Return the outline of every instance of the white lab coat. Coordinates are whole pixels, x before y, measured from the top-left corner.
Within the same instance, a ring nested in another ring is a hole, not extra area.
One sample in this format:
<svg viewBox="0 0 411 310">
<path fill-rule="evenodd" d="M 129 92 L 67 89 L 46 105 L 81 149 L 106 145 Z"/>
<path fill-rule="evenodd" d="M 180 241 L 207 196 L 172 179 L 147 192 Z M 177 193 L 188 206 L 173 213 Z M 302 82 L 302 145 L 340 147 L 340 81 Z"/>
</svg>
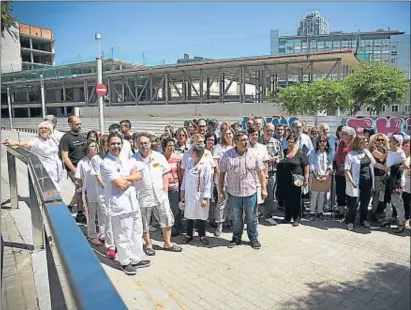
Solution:
<svg viewBox="0 0 411 310">
<path fill-rule="evenodd" d="M 207 161 L 202 160 L 196 165 L 194 165 L 194 161 L 191 160 L 186 167 L 182 184 L 180 189 L 185 191 L 185 202 L 184 217 L 193 220 L 199 219 L 200 220 L 207 220 L 209 215 L 209 203 L 206 208 L 201 207 L 201 203 L 202 199 L 211 199 L 212 179 L 212 169 L 210 163 Z"/>
<path fill-rule="evenodd" d="M 59 144 L 52 136 L 46 140 L 39 136 L 31 140 L 32 144 L 30 151 L 37 156 L 48 174 L 50 178 L 53 182 L 57 190 L 60 190 L 59 183 L 62 177 L 63 167 L 62 162 L 59 157 Z"/>
<path fill-rule="evenodd" d="M 354 188 L 351 182 L 346 177 L 346 194 L 351 197 L 359 197 L 359 184 L 360 178 L 361 160 L 357 151 L 350 151 L 345 158 L 344 167 L 345 171 L 350 171 L 354 182 L 358 187 Z M 372 181 L 372 189 L 374 189 L 374 183 L 375 179 L 374 174 L 374 168 L 375 160 L 371 153 L 366 149 L 364 149 L 364 154 L 371 160 L 370 169 Z"/>
<path fill-rule="evenodd" d="M 135 186 L 129 186 L 126 190 L 121 190 L 112 184 L 112 181 L 121 177 L 125 177 L 130 175 L 130 171 L 135 167 L 135 159 L 124 160 L 116 157 L 109 153 L 104 159 L 100 167 L 101 176 L 103 180 L 104 184 L 109 213 L 112 223 L 113 238 L 118 251 L 118 258 L 121 265 L 127 265 L 132 261 L 137 263 L 143 259 L 144 255 L 142 238 L 143 232 L 141 213 L 139 205 L 137 200 Z"/>
</svg>

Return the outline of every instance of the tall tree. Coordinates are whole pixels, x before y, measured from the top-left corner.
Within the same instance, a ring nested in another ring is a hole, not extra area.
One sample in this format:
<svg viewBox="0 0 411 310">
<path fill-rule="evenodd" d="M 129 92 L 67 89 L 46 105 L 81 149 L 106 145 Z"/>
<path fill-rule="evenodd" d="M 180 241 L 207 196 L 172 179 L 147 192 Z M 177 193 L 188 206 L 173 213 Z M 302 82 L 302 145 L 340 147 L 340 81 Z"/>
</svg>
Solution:
<svg viewBox="0 0 411 310">
<path fill-rule="evenodd" d="M 403 104 L 407 101 L 407 97 L 409 89 L 409 82 L 405 76 L 404 72 L 397 68 L 388 66 L 381 62 L 376 61 L 372 62 L 362 63 L 356 71 L 345 79 L 344 83 L 348 86 L 350 93 L 355 105 L 357 111 L 362 106 L 369 107 L 379 115 L 383 110 L 383 106 L 385 105 L 389 106 L 395 103 Z"/>
<path fill-rule="evenodd" d="M 350 97 L 349 89 L 343 82 L 323 80 L 318 80 L 310 85 L 310 90 L 312 94 L 312 99 L 315 103 L 312 108 L 317 108 L 319 112 L 325 112 L 329 113 L 340 109 L 341 111 L 350 110 L 352 101 Z"/>
<path fill-rule="evenodd" d="M 13 5 L 12 1 L 2 1 L 1 4 L 1 36 L 4 38 L 5 31 L 10 34 L 13 38 L 17 38 L 17 34 L 15 30 L 17 26 L 17 20 L 13 14 Z"/>
<path fill-rule="evenodd" d="M 294 85 L 279 89 L 278 93 L 275 100 L 284 110 L 293 115 L 304 114 L 315 115 L 317 111 L 317 107 L 310 90 L 310 84 L 304 83 L 296 83 Z"/>
</svg>

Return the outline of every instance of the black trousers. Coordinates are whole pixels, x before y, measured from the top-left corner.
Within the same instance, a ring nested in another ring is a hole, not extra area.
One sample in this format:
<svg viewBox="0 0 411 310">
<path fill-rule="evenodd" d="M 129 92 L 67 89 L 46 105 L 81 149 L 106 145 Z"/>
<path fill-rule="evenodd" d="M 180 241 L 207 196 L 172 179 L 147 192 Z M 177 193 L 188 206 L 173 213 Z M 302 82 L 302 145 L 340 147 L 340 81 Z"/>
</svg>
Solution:
<svg viewBox="0 0 411 310">
<path fill-rule="evenodd" d="M 405 219 L 408 220 L 410 219 L 411 199 L 411 193 L 403 192 L 402 195 L 404 206 L 405 215 Z"/>
<path fill-rule="evenodd" d="M 285 221 L 289 222 L 292 218 L 294 221 L 298 221 L 300 218 L 302 200 L 301 195 L 301 187 L 298 187 L 294 185 L 291 185 L 287 190 L 287 195 L 283 198 L 285 198 Z"/>
<path fill-rule="evenodd" d="M 348 208 L 347 223 L 351 223 L 354 224 L 356 216 L 358 204 L 358 198 L 360 203 L 360 223 L 363 223 L 367 218 L 368 212 L 368 208 L 371 198 L 372 179 L 360 179 L 359 186 L 359 190 L 360 192 L 359 197 L 355 197 L 348 196 Z"/>
<path fill-rule="evenodd" d="M 346 185 L 346 180 L 345 176 L 336 175 L 335 177 L 336 187 L 336 195 L 337 205 L 340 206 L 346 206 L 347 204 Z"/>
<path fill-rule="evenodd" d="M 193 237 L 194 226 L 196 223 L 196 225 L 200 239 L 201 237 L 205 237 L 206 234 L 205 229 L 206 221 L 197 219 L 197 220 L 188 219 L 187 222 L 187 228 L 186 230 L 187 236 L 192 237 Z"/>
</svg>

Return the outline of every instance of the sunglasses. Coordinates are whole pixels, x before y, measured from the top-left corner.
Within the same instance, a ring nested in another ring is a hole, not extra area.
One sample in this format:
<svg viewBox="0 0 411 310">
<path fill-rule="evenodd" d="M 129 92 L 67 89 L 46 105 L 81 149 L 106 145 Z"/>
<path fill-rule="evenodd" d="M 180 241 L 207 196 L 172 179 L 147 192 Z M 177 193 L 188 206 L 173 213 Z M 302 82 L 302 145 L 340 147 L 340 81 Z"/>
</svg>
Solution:
<svg viewBox="0 0 411 310">
<path fill-rule="evenodd" d="M 377 142 L 384 142 L 386 140 L 382 139 L 376 139 Z"/>
</svg>

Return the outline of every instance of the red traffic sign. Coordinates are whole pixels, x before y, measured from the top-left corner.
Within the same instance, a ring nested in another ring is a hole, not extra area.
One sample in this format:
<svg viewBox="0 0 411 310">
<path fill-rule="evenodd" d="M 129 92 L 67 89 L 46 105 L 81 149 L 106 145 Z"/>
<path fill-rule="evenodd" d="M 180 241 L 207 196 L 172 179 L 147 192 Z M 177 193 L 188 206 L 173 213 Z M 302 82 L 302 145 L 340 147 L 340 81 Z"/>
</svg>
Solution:
<svg viewBox="0 0 411 310">
<path fill-rule="evenodd" d="M 98 96 L 105 96 L 107 93 L 107 89 L 106 85 L 102 84 L 97 84 L 96 88 L 96 92 Z"/>
</svg>

